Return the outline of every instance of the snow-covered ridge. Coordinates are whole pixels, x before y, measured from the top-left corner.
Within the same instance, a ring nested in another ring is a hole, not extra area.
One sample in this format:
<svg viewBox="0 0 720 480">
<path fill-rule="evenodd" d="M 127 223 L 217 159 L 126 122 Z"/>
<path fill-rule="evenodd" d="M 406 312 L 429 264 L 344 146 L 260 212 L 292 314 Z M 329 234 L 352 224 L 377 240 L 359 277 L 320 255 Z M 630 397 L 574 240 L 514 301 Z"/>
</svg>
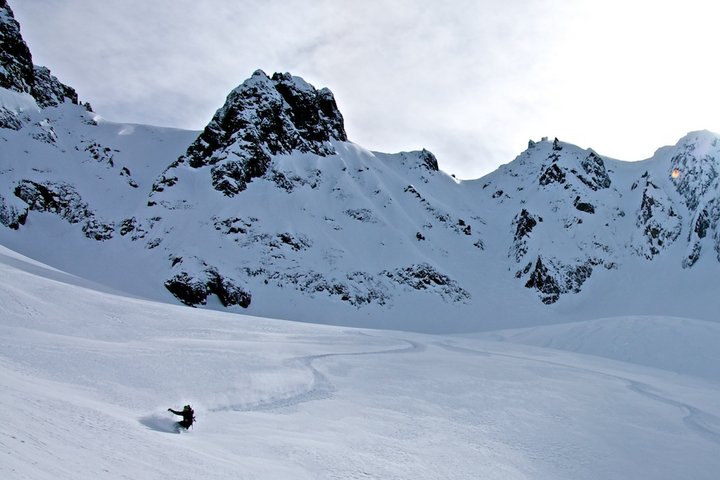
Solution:
<svg viewBox="0 0 720 480">
<path fill-rule="evenodd" d="M 561 318 L 581 319 L 632 314 L 671 314 L 711 320 L 720 303 L 711 282 L 720 264 L 719 142 L 716 133 L 694 132 L 644 162 L 625 163 L 556 139 L 534 141 L 513 161 L 479 180 L 460 182 L 439 170 L 437 159 L 427 150 L 389 154 L 369 151 L 347 140 L 343 118 L 329 89 L 317 89 L 295 75 L 257 72 L 231 92 L 202 133 L 103 122 L 42 67 L 36 67 L 21 47 L 12 57 L 4 56 L 3 69 L 19 81 L 0 90 L 0 242 L 37 259 L 134 295 L 275 317 L 379 327 L 451 331 L 489 328 L 487 312 L 505 311 L 504 325 L 515 326 Z M 3 2 L 5 40 L 24 45 L 10 11 Z M 32 66 L 33 73 L 23 85 L 10 65 Z"/>
</svg>

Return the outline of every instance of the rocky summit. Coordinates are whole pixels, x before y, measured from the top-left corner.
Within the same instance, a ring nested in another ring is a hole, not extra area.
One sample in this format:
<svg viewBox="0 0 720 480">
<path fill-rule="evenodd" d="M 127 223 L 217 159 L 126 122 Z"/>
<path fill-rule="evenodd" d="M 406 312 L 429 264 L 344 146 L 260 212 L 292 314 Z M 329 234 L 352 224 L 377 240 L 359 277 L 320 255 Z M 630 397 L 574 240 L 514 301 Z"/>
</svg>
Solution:
<svg viewBox="0 0 720 480">
<path fill-rule="evenodd" d="M 6 1 L 0 0 L 0 242 L 30 257 L 125 293 L 198 307 L 226 309 L 277 318 L 432 331 L 464 331 L 487 327 L 525 325 L 552 319 L 577 319 L 626 314 L 675 314 L 707 319 L 720 307 L 713 280 L 720 269 L 720 136 L 707 131 L 693 132 L 642 162 L 621 162 L 557 139 L 532 140 L 518 157 L 482 179 L 461 182 L 443 172 L 436 157 L 426 150 L 389 154 L 370 151 L 348 140 L 334 95 L 286 72 L 269 75 L 259 70 L 230 93 L 202 132 L 106 122 L 80 103 L 74 90 L 34 63 Z"/>
</svg>

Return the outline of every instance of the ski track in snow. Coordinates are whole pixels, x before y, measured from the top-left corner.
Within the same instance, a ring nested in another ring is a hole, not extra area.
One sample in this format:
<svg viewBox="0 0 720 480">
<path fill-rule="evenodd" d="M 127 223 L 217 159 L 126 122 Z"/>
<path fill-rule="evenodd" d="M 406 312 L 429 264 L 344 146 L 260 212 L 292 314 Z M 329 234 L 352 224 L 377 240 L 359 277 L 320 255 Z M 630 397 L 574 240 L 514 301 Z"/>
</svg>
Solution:
<svg viewBox="0 0 720 480">
<path fill-rule="evenodd" d="M 265 400 L 248 404 L 233 404 L 208 409 L 209 412 L 234 411 L 239 412 L 266 411 L 288 408 L 312 401 L 327 399 L 332 397 L 336 389 L 330 380 L 313 365 L 315 361 L 335 357 L 346 357 L 376 355 L 401 354 L 425 351 L 425 346 L 416 342 L 403 339 L 402 341 L 409 345 L 406 347 L 389 349 L 389 350 L 355 352 L 347 353 L 330 353 L 297 357 L 288 361 L 292 363 L 298 363 L 309 369 L 312 373 L 313 377 L 312 385 L 308 390 L 281 398 Z"/>
<path fill-rule="evenodd" d="M 443 342 L 434 342 L 435 345 L 447 350 L 459 353 L 493 357 L 503 357 L 535 362 L 564 368 L 576 371 L 605 377 L 621 381 L 627 384 L 628 389 L 649 399 L 686 411 L 686 415 L 683 419 L 684 424 L 692 431 L 708 440 L 720 445 L 720 418 L 691 405 L 661 395 L 650 385 L 625 377 L 586 368 L 578 367 L 557 362 L 518 355 L 506 354 L 460 347 Z"/>
</svg>

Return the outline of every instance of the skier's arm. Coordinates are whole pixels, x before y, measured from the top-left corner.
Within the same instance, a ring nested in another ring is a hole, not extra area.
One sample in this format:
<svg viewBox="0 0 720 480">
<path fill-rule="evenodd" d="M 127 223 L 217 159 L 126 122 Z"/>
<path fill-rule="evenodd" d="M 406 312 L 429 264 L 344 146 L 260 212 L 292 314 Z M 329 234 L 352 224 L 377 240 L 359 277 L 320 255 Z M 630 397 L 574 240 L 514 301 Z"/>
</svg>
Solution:
<svg viewBox="0 0 720 480">
<path fill-rule="evenodd" d="M 168 412 L 169 411 L 177 415 L 178 415 L 182 416 L 183 414 L 182 412 L 171 409 L 173 408 L 168 408 Z"/>
</svg>

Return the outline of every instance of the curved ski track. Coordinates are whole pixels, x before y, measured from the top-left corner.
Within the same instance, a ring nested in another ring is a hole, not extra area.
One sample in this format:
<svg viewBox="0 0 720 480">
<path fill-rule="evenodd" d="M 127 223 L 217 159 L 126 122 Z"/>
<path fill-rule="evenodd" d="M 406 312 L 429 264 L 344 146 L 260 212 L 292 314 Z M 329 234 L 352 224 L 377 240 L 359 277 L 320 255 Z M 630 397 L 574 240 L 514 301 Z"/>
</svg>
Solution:
<svg viewBox="0 0 720 480">
<path fill-rule="evenodd" d="M 697 434 L 715 443 L 720 445 L 720 418 L 706 412 L 691 405 L 660 395 L 650 385 L 628 378 L 585 368 L 578 367 L 548 360 L 543 360 L 517 355 L 499 353 L 460 347 L 441 342 L 434 342 L 435 345 L 453 352 L 476 355 L 504 357 L 546 364 L 614 379 L 625 383 L 629 390 L 652 400 L 684 410 L 688 413 L 683 417 L 683 421 L 688 428 Z"/>
<path fill-rule="evenodd" d="M 226 405 L 207 409 L 211 412 L 231 411 L 244 412 L 276 410 L 295 406 L 307 402 L 331 398 L 336 390 L 332 382 L 313 365 L 315 361 L 328 358 L 376 355 L 400 354 L 424 351 L 425 347 L 418 343 L 405 339 L 401 340 L 409 345 L 405 347 L 376 351 L 367 351 L 347 353 L 330 353 L 298 357 L 290 360 L 290 362 L 302 364 L 313 373 L 313 381 L 311 387 L 305 391 L 279 398 L 265 400 L 253 403 Z"/>
</svg>

